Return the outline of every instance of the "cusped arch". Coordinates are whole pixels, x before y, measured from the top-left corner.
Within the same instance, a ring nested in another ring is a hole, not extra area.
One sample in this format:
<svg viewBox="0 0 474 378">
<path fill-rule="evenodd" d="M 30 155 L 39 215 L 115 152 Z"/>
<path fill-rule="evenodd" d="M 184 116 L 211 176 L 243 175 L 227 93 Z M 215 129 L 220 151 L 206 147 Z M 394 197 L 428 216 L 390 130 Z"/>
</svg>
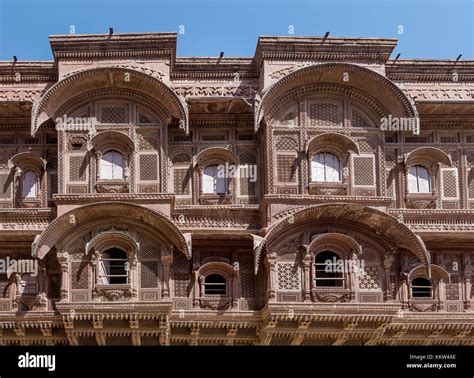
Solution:
<svg viewBox="0 0 474 378">
<path fill-rule="evenodd" d="M 15 155 L 9 159 L 8 163 L 9 169 L 17 167 L 23 170 L 32 169 L 39 173 L 42 170 L 46 170 L 46 164 L 47 164 L 46 160 L 35 154 L 30 151 L 26 152 L 22 152 Z"/>
<path fill-rule="evenodd" d="M 103 131 L 96 134 L 90 140 L 91 144 L 91 148 L 103 152 L 107 150 L 113 149 L 117 149 L 121 151 L 127 151 L 125 150 L 134 151 L 135 147 L 133 140 L 125 133 L 113 130 L 106 130 L 108 131 Z"/>
<path fill-rule="evenodd" d="M 104 90 L 113 88 L 133 91 L 144 94 L 154 99 L 163 104 L 163 108 L 169 112 L 169 116 L 178 119 L 181 123 L 181 127 L 188 131 L 188 112 L 187 107 L 181 99 L 169 86 L 159 79 L 134 69 L 128 68 L 109 66 L 83 70 L 75 72 L 64 78 L 49 88 L 33 106 L 31 120 L 31 134 L 35 135 L 39 127 L 47 120 L 55 117 L 59 108 L 73 98 L 94 90 L 100 89 Z"/>
<path fill-rule="evenodd" d="M 383 235 L 392 245 L 394 250 L 405 249 L 416 255 L 421 261 L 426 270 L 427 274 L 430 275 L 429 266 L 431 259 L 422 239 L 417 236 L 409 227 L 391 215 L 380 210 L 356 204 L 329 203 L 312 206 L 295 212 L 270 226 L 264 238 L 254 250 L 255 266 L 255 271 L 257 272 L 264 247 L 280 236 L 294 227 L 319 220 L 329 220 L 333 222 L 339 221 L 363 226 L 369 229 L 376 235 Z"/>
<path fill-rule="evenodd" d="M 125 232 L 117 230 L 109 231 L 102 232 L 95 236 L 86 244 L 85 249 L 86 254 L 88 254 L 93 250 L 94 250 L 100 253 L 107 249 L 113 248 L 117 248 L 121 249 L 125 251 L 131 251 L 135 256 L 138 252 L 140 247 L 139 242 L 132 237 L 132 236 Z"/>
<path fill-rule="evenodd" d="M 220 147 L 211 147 L 203 150 L 196 155 L 195 160 L 197 166 L 202 166 L 207 162 L 211 160 L 220 160 L 228 162 L 234 164 L 238 164 L 238 158 L 235 153 L 227 149 Z"/>
<path fill-rule="evenodd" d="M 331 133 L 323 133 L 316 136 L 311 139 L 308 144 L 307 149 L 307 153 L 311 155 L 316 151 L 321 149 L 323 147 L 330 145 L 334 146 L 342 151 L 351 151 L 359 155 L 359 148 L 357 144 L 349 137 L 343 134 L 330 132 Z"/>
<path fill-rule="evenodd" d="M 50 223 L 42 233 L 36 237 L 32 247 L 32 256 L 42 260 L 49 251 L 64 239 L 70 234 L 79 228 L 100 219 L 109 220 L 119 219 L 123 221 L 131 220 L 135 222 L 139 222 L 151 227 L 164 239 L 170 244 L 175 246 L 179 250 L 189 259 L 191 258 L 191 242 L 190 235 L 183 234 L 173 222 L 165 215 L 159 212 L 146 208 L 142 206 L 125 202 L 118 202 L 106 201 L 82 206 L 69 211 L 60 216 Z"/>
<path fill-rule="evenodd" d="M 405 155 L 405 166 L 408 167 L 419 164 L 426 165 L 429 167 L 431 167 L 439 163 L 452 167 L 452 160 L 450 156 L 443 151 L 438 148 L 434 147 L 420 147 L 410 152 Z"/>
<path fill-rule="evenodd" d="M 388 113 L 395 117 L 416 117 L 418 114 L 413 101 L 393 82 L 384 76 L 370 69 L 355 64 L 347 63 L 322 63 L 301 68 L 284 77 L 264 90 L 264 94 L 258 104 L 255 114 L 255 129 L 257 130 L 265 114 L 280 97 L 296 88 L 314 85 L 324 84 L 348 86 L 359 90 L 371 96 L 384 105 Z M 343 78 L 349 76 L 349 81 L 345 82 Z"/>
<path fill-rule="evenodd" d="M 435 264 L 430 264 L 431 276 L 437 279 L 445 281 L 446 283 L 450 283 L 451 281 L 450 275 L 447 270 L 440 266 Z M 408 275 L 408 281 L 412 282 L 411 281 L 416 278 L 421 277 L 426 277 L 426 270 L 423 265 L 419 265 L 411 270 Z M 430 278 L 432 277 L 427 277 Z"/>
<path fill-rule="evenodd" d="M 199 270 L 199 275 L 202 276 L 206 276 L 206 275 L 215 273 L 220 274 L 225 277 L 228 277 L 237 278 L 237 273 L 232 266 L 227 263 L 223 262 L 208 262 L 200 267 Z"/>
<path fill-rule="evenodd" d="M 307 247 L 307 252 L 314 255 L 325 250 L 329 250 L 336 249 L 338 253 L 344 251 L 347 253 L 351 251 L 358 255 L 362 255 L 362 251 L 361 247 L 354 239 L 347 235 L 339 233 L 328 233 L 316 236 Z"/>
</svg>

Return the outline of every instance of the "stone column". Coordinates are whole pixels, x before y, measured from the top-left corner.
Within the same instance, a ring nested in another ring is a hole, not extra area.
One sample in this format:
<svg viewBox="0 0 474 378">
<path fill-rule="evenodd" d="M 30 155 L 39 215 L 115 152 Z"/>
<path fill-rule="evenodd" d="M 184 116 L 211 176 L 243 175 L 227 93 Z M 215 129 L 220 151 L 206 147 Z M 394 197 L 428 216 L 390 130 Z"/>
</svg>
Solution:
<svg viewBox="0 0 474 378">
<path fill-rule="evenodd" d="M 193 308 L 199 308 L 200 304 L 199 297 L 200 297 L 200 293 L 199 270 L 199 264 L 194 264 L 193 269 L 194 280 L 193 293 Z"/>
<path fill-rule="evenodd" d="M 384 296 L 385 301 L 389 301 L 393 300 L 393 293 L 391 289 L 390 276 L 391 268 L 393 264 L 394 260 L 393 256 L 389 256 L 384 259 L 385 284 Z"/>
<path fill-rule="evenodd" d="M 463 294 L 464 309 L 469 310 L 470 308 L 471 298 L 471 284 L 472 286 L 471 279 L 472 272 L 471 267 L 471 262 L 470 255 L 468 254 L 463 254 L 463 268 L 462 272 L 463 282 Z"/>
<path fill-rule="evenodd" d="M 173 257 L 173 246 L 167 246 L 162 248 L 161 254 L 162 274 L 163 283 L 162 292 L 162 299 L 169 299 L 170 297 L 169 283 L 170 279 L 170 273 L 171 265 Z"/>
<path fill-rule="evenodd" d="M 269 274 L 268 278 L 269 278 L 268 284 L 267 295 L 269 302 L 275 302 L 276 300 L 276 287 L 277 283 L 276 262 L 276 253 L 272 253 L 267 255 L 267 259 L 266 263 Z"/>
<path fill-rule="evenodd" d="M 312 254 L 307 251 L 307 246 L 302 246 L 302 251 L 303 256 L 302 260 L 303 270 L 303 301 L 307 302 L 311 300 L 311 272 Z"/>
<path fill-rule="evenodd" d="M 57 253 L 57 257 L 60 263 L 62 275 L 61 278 L 61 290 L 60 288 L 61 296 L 61 302 L 67 302 L 69 298 L 69 256 L 68 252 L 64 251 L 62 251 Z"/>
</svg>

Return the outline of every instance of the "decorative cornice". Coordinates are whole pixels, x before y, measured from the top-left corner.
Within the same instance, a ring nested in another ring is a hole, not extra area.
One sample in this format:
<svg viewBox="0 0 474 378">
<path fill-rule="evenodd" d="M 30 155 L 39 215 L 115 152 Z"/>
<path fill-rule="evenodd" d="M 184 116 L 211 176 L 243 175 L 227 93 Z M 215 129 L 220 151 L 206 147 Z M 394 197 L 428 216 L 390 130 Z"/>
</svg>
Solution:
<svg viewBox="0 0 474 378">
<path fill-rule="evenodd" d="M 365 61 L 371 61 L 384 62 L 388 60 L 391 53 L 396 46 L 397 40 L 393 39 L 357 38 L 292 37 L 284 36 L 280 36 L 271 37 L 265 36 L 259 38 L 255 54 L 255 60 L 259 68 L 264 60 L 309 60 L 356 61 L 360 62 Z"/>
<path fill-rule="evenodd" d="M 209 80 L 232 80 L 237 82 L 243 79 L 258 79 L 258 73 L 252 58 L 211 58 L 213 57 L 201 58 L 194 57 L 192 58 L 177 58 L 171 76 L 172 80 L 190 80 L 194 79 Z"/>
<path fill-rule="evenodd" d="M 395 81 L 426 82 L 450 82 L 455 83 L 470 82 L 474 81 L 474 61 L 437 60 L 426 60 L 403 59 L 399 60 L 391 60 L 386 62 L 386 73 L 389 78 Z"/>
<path fill-rule="evenodd" d="M 57 81 L 58 77 L 57 72 L 57 68 L 54 62 L 38 61 L 29 61 L 9 62 L 0 62 L 0 84 L 17 84 L 19 85 L 27 83 L 48 83 Z"/>
<path fill-rule="evenodd" d="M 111 35 L 107 34 L 85 35 L 58 35 L 49 37 L 51 46 L 55 59 L 77 59 L 100 58 L 151 57 L 160 57 L 174 60 L 176 48 L 176 33 L 134 33 L 126 34 L 116 33 Z"/>
</svg>

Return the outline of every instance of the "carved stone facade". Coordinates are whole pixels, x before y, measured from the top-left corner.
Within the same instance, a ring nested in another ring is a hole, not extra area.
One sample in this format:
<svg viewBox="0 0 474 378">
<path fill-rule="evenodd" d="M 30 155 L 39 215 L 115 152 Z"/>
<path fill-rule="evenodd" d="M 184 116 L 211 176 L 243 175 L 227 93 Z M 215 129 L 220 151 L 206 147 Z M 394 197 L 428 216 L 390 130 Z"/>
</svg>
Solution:
<svg viewBox="0 0 474 378">
<path fill-rule="evenodd" d="M 174 33 L 50 36 L 55 62 L 0 62 L 0 258 L 37 262 L 37 273 L 14 270 L 0 273 L 0 344 L 11 345 L 474 345 L 474 261 L 474 62 L 390 60 L 396 39 L 293 37 L 260 37 L 254 58 L 177 58 Z M 409 120 L 407 129 L 399 129 L 393 121 Z"/>
</svg>

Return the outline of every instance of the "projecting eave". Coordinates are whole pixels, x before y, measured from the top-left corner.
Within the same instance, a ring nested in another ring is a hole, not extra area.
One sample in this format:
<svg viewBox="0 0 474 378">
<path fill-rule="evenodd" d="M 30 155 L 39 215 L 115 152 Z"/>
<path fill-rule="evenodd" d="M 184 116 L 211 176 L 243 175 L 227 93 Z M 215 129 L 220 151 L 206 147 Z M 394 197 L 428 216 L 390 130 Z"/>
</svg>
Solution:
<svg viewBox="0 0 474 378">
<path fill-rule="evenodd" d="M 303 59 L 308 60 L 354 61 L 363 62 L 361 61 L 383 63 L 387 61 L 397 44 L 398 39 L 384 38 L 365 38 L 333 37 L 329 36 L 328 38 L 320 37 L 270 36 L 259 36 L 254 58 L 259 68 L 263 60 L 282 59 L 299 60 Z"/>
</svg>

